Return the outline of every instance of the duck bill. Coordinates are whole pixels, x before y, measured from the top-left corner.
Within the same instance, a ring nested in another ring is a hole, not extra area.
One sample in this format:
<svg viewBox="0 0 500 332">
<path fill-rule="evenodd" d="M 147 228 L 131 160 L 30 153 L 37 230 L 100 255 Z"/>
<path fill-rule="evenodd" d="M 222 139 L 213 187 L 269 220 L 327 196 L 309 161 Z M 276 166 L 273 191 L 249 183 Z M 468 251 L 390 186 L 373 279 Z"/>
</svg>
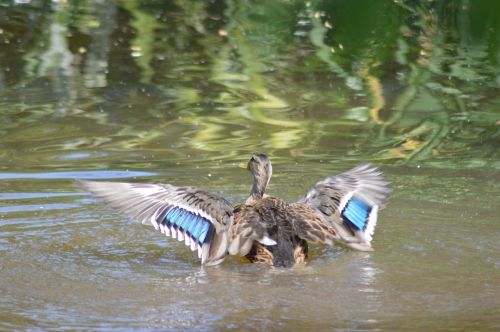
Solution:
<svg viewBox="0 0 500 332">
<path fill-rule="evenodd" d="M 248 164 L 244 163 L 240 163 L 238 166 L 240 167 L 238 168 L 244 169 L 248 169 Z"/>
</svg>

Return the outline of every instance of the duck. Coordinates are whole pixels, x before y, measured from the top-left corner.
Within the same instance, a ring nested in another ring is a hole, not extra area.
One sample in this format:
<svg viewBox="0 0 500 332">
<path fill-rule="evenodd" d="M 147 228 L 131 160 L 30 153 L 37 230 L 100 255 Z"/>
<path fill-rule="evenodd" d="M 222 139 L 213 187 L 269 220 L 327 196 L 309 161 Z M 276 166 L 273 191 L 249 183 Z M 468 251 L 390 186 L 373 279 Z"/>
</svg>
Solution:
<svg viewBox="0 0 500 332">
<path fill-rule="evenodd" d="M 251 172 L 253 180 L 251 191 L 245 202 L 234 206 L 226 199 L 205 190 L 190 186 L 177 186 L 170 184 L 133 183 L 77 180 L 79 186 L 120 214 L 139 223 L 152 226 L 166 236 L 181 241 L 197 254 L 203 266 L 218 265 L 229 255 L 244 257 L 248 262 L 277 267 L 291 267 L 305 264 L 308 260 L 308 243 L 332 246 L 338 244 L 359 251 L 372 251 L 372 240 L 379 212 L 385 206 L 391 190 L 380 169 L 369 163 L 363 163 L 343 173 L 328 177 L 318 182 L 298 201 L 290 203 L 280 198 L 269 196 L 266 192 L 273 172 L 270 158 L 265 153 L 256 153 L 245 163 L 239 166 Z"/>
</svg>

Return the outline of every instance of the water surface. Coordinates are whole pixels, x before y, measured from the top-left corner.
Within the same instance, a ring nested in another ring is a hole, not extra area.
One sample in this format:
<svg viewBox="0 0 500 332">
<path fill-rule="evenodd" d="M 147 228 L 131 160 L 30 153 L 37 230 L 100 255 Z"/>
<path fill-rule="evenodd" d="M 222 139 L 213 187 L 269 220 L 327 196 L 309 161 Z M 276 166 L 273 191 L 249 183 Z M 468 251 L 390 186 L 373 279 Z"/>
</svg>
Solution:
<svg viewBox="0 0 500 332">
<path fill-rule="evenodd" d="M 498 218 L 500 187 L 500 95 L 500 7 L 497 1 L 431 1 L 421 5 L 408 1 L 371 1 L 360 6 L 354 1 L 268 1 L 261 3 L 241 1 L 188 2 L 90 1 L 68 2 L 34 1 L 0 1 L 0 324 L 0 329 L 79 329 L 312 330 L 484 331 L 500 329 L 500 229 Z M 360 253 L 340 247 L 312 246 L 308 265 L 291 269 L 268 269 L 232 256 L 219 266 L 203 268 L 185 245 L 112 213 L 74 185 L 75 178 L 191 185 L 210 190 L 235 203 L 243 201 L 250 190 L 250 176 L 236 166 L 258 151 L 270 154 L 275 172 L 268 192 L 291 201 L 301 198 L 315 182 L 368 160 L 382 167 L 394 190 L 390 202 L 380 215 L 371 253 Z"/>
</svg>

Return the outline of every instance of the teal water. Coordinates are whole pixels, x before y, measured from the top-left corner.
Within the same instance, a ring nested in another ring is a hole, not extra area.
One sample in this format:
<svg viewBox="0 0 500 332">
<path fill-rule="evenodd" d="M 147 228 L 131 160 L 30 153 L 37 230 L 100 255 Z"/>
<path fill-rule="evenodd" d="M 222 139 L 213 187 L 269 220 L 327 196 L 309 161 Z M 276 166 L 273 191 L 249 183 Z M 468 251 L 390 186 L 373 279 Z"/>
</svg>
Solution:
<svg viewBox="0 0 500 332">
<path fill-rule="evenodd" d="M 229 330 L 491 331 L 500 329 L 500 231 L 498 212 L 500 189 L 500 4 L 496 1 L 274 1 L 148 2 L 118 1 L 0 1 L 0 330 L 50 329 Z M 72 184 L 75 178 L 191 185 L 210 190 L 237 204 L 246 198 L 251 186 L 251 177 L 236 166 L 258 151 L 270 154 L 274 172 L 268 192 L 291 201 L 301 198 L 315 182 L 368 160 L 382 167 L 394 190 L 387 208 L 381 212 L 371 253 L 359 253 L 339 247 L 313 246 L 307 266 L 291 269 L 273 269 L 247 264 L 233 257 L 216 267 L 201 268 L 198 261 L 183 244 L 112 213 Z"/>
</svg>

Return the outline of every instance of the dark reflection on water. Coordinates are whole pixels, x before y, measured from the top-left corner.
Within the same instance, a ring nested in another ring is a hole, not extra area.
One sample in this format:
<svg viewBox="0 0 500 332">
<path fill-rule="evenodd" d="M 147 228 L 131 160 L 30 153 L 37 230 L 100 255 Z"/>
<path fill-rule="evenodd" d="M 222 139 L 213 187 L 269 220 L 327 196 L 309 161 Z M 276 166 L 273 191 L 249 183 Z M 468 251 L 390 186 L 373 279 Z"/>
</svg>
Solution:
<svg viewBox="0 0 500 332">
<path fill-rule="evenodd" d="M 228 330 L 494 330 L 499 328 L 499 228 L 496 208 L 500 189 L 499 159 L 500 1 L 367 2 L 331 1 L 268 1 L 259 3 L 240 1 L 77 1 L 31 1 L 0 1 L 0 258 L 0 329 L 109 329 L 114 328 Z M 109 179 L 194 185 L 213 191 L 234 203 L 244 200 L 250 188 L 250 176 L 235 167 L 257 151 L 268 152 L 273 159 L 274 174 L 269 193 L 291 200 L 299 199 L 318 179 L 340 172 L 364 159 L 383 166 L 395 192 L 387 209 L 382 212 L 374 243 L 375 253 L 357 253 L 338 247 L 312 246 L 309 265 L 288 270 L 270 269 L 231 258 L 221 266 L 204 268 L 183 244 L 110 213 L 73 185 L 74 178 Z"/>
</svg>

